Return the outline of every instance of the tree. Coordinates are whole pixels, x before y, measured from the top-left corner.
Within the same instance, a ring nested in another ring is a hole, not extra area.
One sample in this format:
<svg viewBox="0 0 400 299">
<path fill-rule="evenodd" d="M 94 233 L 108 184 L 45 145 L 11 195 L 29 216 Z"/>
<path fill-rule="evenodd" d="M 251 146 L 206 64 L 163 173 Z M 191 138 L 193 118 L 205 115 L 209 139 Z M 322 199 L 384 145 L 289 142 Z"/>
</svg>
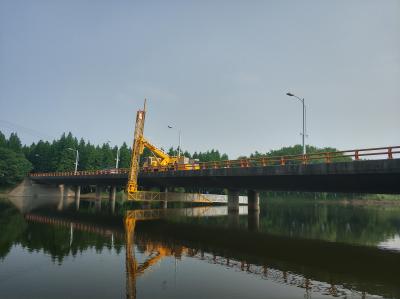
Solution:
<svg viewBox="0 0 400 299">
<path fill-rule="evenodd" d="M 101 148 L 101 156 L 102 160 L 101 163 L 101 167 L 102 169 L 113 168 L 115 165 L 115 158 L 113 152 L 108 143 L 104 143 Z"/>
<path fill-rule="evenodd" d="M 7 140 L 4 134 L 0 131 L 0 147 L 7 147 Z"/>
<path fill-rule="evenodd" d="M 250 158 L 275 157 L 279 158 L 283 156 L 302 155 L 302 145 L 298 144 L 291 146 L 287 147 L 283 147 L 277 150 L 272 150 L 264 154 L 257 151 L 253 154 L 250 155 Z M 306 149 L 308 155 L 323 153 L 329 152 L 333 153 L 339 151 L 335 148 L 327 147 L 321 148 L 315 147 L 307 144 Z M 336 162 L 345 161 L 352 161 L 351 157 L 345 157 L 338 153 L 332 161 Z M 320 163 L 326 161 L 322 155 L 321 158 L 311 160 L 307 163 Z M 287 163 L 293 164 L 297 164 L 303 162 L 300 160 L 296 161 L 290 161 Z M 274 163 L 280 164 L 278 158 Z M 246 158 L 245 156 L 241 158 Z M 314 156 L 315 158 L 318 156 Z"/>
<path fill-rule="evenodd" d="M 25 157 L 22 153 L 17 153 L 9 149 L 4 148 L 0 148 L 0 185 L 4 186 L 8 186 L 13 185 L 21 181 L 27 174 L 31 170 L 32 166 L 31 164 Z"/>
<path fill-rule="evenodd" d="M 212 149 L 212 150 L 205 152 L 198 152 L 200 153 L 195 152 L 192 157 L 192 158 L 197 159 L 201 162 L 219 161 L 228 160 L 228 155 L 224 153 L 225 154 L 222 154 L 217 150 Z"/>
<path fill-rule="evenodd" d="M 130 166 L 131 155 L 131 151 L 128 147 L 126 143 L 124 142 L 122 146 L 120 148 L 120 152 L 119 159 L 120 157 L 119 167 L 122 168 L 129 168 Z"/>
<path fill-rule="evenodd" d="M 21 152 L 22 148 L 22 145 L 20 140 L 16 133 L 11 133 L 10 137 L 9 138 L 7 143 L 7 147 L 15 152 Z"/>
</svg>

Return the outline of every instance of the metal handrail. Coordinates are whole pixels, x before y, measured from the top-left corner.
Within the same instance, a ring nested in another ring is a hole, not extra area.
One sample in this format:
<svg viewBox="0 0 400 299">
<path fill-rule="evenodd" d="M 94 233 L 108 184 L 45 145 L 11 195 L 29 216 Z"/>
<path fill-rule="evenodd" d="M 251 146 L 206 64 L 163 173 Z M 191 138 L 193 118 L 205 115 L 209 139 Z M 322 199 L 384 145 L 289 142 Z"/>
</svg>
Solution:
<svg viewBox="0 0 400 299">
<path fill-rule="evenodd" d="M 355 161 L 359 161 L 361 157 L 378 156 L 386 155 L 386 159 L 393 159 L 395 155 L 400 154 L 400 146 L 391 146 L 387 147 L 381 147 L 330 152 L 314 153 L 303 155 L 265 156 L 258 158 L 245 158 L 233 160 L 229 160 L 202 162 L 190 164 L 186 164 L 184 168 L 180 167 L 179 165 L 156 167 L 151 167 L 141 168 L 141 172 L 153 172 L 199 170 L 209 169 L 232 168 L 258 167 L 277 166 L 282 166 L 290 164 L 294 162 L 306 165 L 313 162 L 328 163 L 332 163 L 336 159 L 346 158 L 350 157 Z M 61 172 L 39 173 L 30 173 L 30 176 L 34 177 L 65 176 L 82 176 L 105 175 L 116 175 L 129 173 L 129 168 L 120 168 L 118 169 L 92 170 L 76 171 Z"/>
</svg>

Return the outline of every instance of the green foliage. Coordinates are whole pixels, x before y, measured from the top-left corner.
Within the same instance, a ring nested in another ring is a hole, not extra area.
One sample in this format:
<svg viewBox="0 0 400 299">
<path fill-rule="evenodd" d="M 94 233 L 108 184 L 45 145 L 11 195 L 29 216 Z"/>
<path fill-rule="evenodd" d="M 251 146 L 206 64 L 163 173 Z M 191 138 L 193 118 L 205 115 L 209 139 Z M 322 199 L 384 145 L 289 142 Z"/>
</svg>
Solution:
<svg viewBox="0 0 400 299">
<path fill-rule="evenodd" d="M 200 162 L 219 161 L 228 160 L 228 155 L 224 153 L 225 154 L 221 154 L 218 150 L 216 150 L 213 149 L 206 152 L 195 152 L 192 157 L 192 158 L 197 159 L 199 159 Z"/>
<path fill-rule="evenodd" d="M 253 154 L 250 155 L 250 158 L 275 157 L 302 155 L 302 145 L 298 144 L 293 146 L 287 147 L 283 147 L 277 150 L 272 150 L 264 154 L 257 151 Z M 330 152 L 329 153 L 339 152 L 336 148 L 327 147 L 321 148 L 314 147 L 316 146 L 306 145 L 306 151 L 308 155 Z M 345 157 L 340 154 L 336 154 L 338 155 L 330 161 L 334 162 L 347 161 L 352 161 L 351 157 Z M 317 163 L 324 162 L 324 159 L 321 155 L 321 159 L 310 160 L 309 163 Z M 301 161 L 296 161 L 297 163 L 301 163 Z M 293 163 L 295 161 L 290 161 Z"/>
<path fill-rule="evenodd" d="M 26 224 L 22 215 L 17 209 L 8 203 L 0 200 L 0 260 L 4 258 L 9 252 L 13 244 L 20 236 L 26 228 Z"/>
<path fill-rule="evenodd" d="M 131 149 L 129 148 L 128 147 L 126 143 L 124 142 L 122 146 L 120 148 L 120 152 L 119 159 L 120 157 L 119 166 L 122 168 L 128 168 L 130 165 L 131 153 Z"/>
<path fill-rule="evenodd" d="M 22 153 L 17 153 L 9 149 L 5 148 L 0 148 L 0 186 L 7 186 L 15 184 L 22 180 L 31 169 L 32 167 L 31 163 L 28 161 Z"/>
<path fill-rule="evenodd" d="M 0 147 L 7 147 L 7 140 L 4 134 L 0 131 Z"/>
<path fill-rule="evenodd" d="M 94 170 L 114 168 L 115 166 L 118 147 L 111 148 L 109 144 L 105 143 L 100 146 L 96 146 L 82 139 L 79 140 L 70 133 L 62 135 L 60 139 L 52 141 L 52 143 L 41 141 L 28 147 L 24 151 L 27 157 L 33 165 L 33 172 L 40 172 L 63 171 L 73 171 L 75 166 L 76 150 L 79 152 L 79 157 L 78 170 Z M 130 161 L 130 151 L 125 142 L 120 149 L 120 161 L 119 168 L 129 167 Z"/>
<path fill-rule="evenodd" d="M 24 155 L 32 165 L 32 172 L 39 172 L 73 171 L 75 166 L 76 150 L 79 152 L 79 157 L 78 170 L 92 170 L 109 169 L 115 167 L 118 148 L 117 146 L 112 148 L 108 143 L 96 146 L 83 139 L 79 140 L 70 133 L 64 134 L 57 140 L 50 142 L 41 140 L 28 146 L 22 146 L 21 142 L 16 133 L 12 133 L 8 139 L 0 131 L 0 148 L 4 148 L 14 153 L 19 153 L 15 156 L 7 152 L 11 156 L 7 158 L 16 157 L 23 158 Z M 200 162 L 225 160 L 229 159 L 226 154 L 222 154 L 217 150 L 212 150 L 205 152 L 195 152 L 193 155 L 187 151 L 180 153 L 185 156 L 191 158 L 199 159 Z M 119 168 L 130 168 L 131 148 L 124 142 L 119 149 Z M 153 155 L 146 147 L 141 157 L 141 163 L 145 158 Z M 170 148 L 167 153 L 173 156 L 178 156 L 178 149 Z M 20 169 L 23 164 L 14 165 L 16 169 Z M 11 163 L 17 163 L 13 159 Z M 21 177 L 19 172 L 17 177 Z M 26 168 L 21 169 L 26 170 Z"/>
<path fill-rule="evenodd" d="M 11 133 L 11 134 L 7 142 L 7 147 L 13 151 L 16 152 L 20 152 L 22 149 L 22 145 L 20 140 L 16 133 Z"/>
</svg>

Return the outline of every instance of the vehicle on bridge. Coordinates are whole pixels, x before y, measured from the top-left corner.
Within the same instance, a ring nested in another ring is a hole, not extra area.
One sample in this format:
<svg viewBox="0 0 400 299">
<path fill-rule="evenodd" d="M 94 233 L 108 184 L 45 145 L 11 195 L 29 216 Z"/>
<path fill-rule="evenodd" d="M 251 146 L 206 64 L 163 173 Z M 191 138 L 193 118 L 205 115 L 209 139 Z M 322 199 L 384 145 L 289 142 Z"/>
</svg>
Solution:
<svg viewBox="0 0 400 299">
<path fill-rule="evenodd" d="M 200 169 L 199 160 L 197 159 L 191 159 L 187 157 L 183 156 L 171 156 L 166 153 L 162 150 L 153 145 L 146 139 L 143 136 L 141 141 L 143 148 L 141 152 L 142 155 L 144 147 L 150 150 L 153 155 L 152 157 L 146 157 L 142 166 L 142 170 L 147 171 L 153 171 L 180 170 L 187 170 Z"/>
</svg>

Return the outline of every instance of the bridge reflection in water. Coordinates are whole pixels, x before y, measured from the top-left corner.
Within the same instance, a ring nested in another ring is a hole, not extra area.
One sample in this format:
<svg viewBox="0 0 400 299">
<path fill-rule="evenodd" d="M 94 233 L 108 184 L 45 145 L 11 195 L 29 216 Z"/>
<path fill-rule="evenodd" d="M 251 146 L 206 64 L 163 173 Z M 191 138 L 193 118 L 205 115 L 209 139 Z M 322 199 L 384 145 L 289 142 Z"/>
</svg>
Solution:
<svg viewBox="0 0 400 299">
<path fill-rule="evenodd" d="M 126 290 L 128 298 L 136 298 L 136 282 L 139 277 L 165 258 L 181 259 L 183 257 L 189 257 L 259 277 L 271 281 L 304 289 L 304 296 L 309 299 L 313 292 L 334 296 L 346 297 L 350 295 L 365 299 L 370 294 L 399 298 L 400 294 L 397 280 L 400 273 L 398 267 L 400 260 L 398 253 L 365 247 L 311 240 L 288 239 L 280 237 L 266 235 L 254 229 L 254 223 L 259 223 L 258 214 L 246 215 L 245 207 L 237 214 L 228 214 L 226 207 L 202 207 L 186 209 L 135 210 L 127 211 L 123 219 L 124 226 L 118 225 L 108 225 L 101 220 L 94 220 L 83 215 L 71 218 L 69 214 L 57 213 L 58 214 L 27 213 L 24 218 L 29 221 L 67 227 L 70 228 L 70 244 L 73 243 L 74 229 L 109 236 L 112 241 L 116 238 L 125 240 Z M 201 217 L 220 217 L 231 219 L 221 227 L 204 227 L 190 223 L 187 218 L 192 216 L 195 221 Z M 135 256 L 135 244 L 147 258 L 140 263 Z M 249 219 L 246 231 L 242 229 L 241 215 Z M 182 217 L 183 223 L 178 219 Z"/>
</svg>

